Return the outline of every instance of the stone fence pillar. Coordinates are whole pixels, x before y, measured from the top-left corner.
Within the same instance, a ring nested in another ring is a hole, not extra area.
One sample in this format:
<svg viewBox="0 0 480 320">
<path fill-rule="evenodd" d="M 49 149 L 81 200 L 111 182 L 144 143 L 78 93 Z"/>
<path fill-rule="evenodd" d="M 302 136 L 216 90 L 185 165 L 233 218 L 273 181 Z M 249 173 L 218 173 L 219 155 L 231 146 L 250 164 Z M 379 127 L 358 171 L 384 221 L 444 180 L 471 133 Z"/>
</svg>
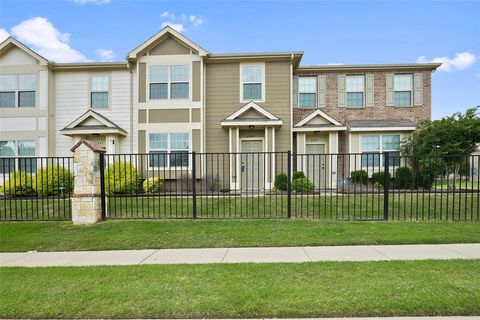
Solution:
<svg viewBox="0 0 480 320">
<path fill-rule="evenodd" d="M 102 220 L 101 205 L 101 189 L 100 166 L 100 154 L 105 152 L 104 148 L 93 142 L 82 139 L 70 149 L 74 153 L 73 157 L 74 177 L 74 186 L 73 195 L 71 200 L 72 208 L 72 220 L 74 224 L 94 224 Z"/>
</svg>

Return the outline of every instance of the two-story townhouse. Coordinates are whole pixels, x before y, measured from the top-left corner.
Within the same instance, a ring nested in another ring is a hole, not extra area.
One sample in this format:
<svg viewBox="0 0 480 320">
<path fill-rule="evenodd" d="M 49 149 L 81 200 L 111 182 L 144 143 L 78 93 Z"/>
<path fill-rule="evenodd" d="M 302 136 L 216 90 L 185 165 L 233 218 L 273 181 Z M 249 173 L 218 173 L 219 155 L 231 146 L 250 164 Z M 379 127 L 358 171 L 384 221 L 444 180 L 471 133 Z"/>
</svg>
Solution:
<svg viewBox="0 0 480 320">
<path fill-rule="evenodd" d="M 431 74 L 440 64 L 301 66 L 302 52 L 219 54 L 210 53 L 170 27 L 166 27 L 128 53 L 125 62 L 56 63 L 47 60 L 14 39 L 9 38 L 0 45 L 0 156 L 68 156 L 70 147 L 80 138 L 87 138 L 105 146 L 108 153 L 140 153 L 149 155 L 144 158 L 144 170 L 161 171 L 177 168 L 191 168 L 190 152 L 225 153 L 228 160 L 226 164 L 221 163 L 216 169 L 227 175 L 232 189 L 244 188 L 245 175 L 264 178 L 250 181 L 249 189 L 271 188 L 280 164 L 273 153 L 291 150 L 297 154 L 366 153 L 349 166 L 354 168 L 378 166 L 383 159 L 374 153 L 398 150 L 399 142 L 410 134 L 420 120 L 431 119 Z M 340 171 L 337 157 L 324 157 L 307 164 L 297 158 L 294 164 L 301 170 L 315 171 L 334 176 Z M 200 177 L 205 173 L 205 163 L 200 163 Z M 321 187 L 335 187 L 335 185 L 317 183 Z M 266 152 L 260 156 L 254 152 Z"/>
</svg>

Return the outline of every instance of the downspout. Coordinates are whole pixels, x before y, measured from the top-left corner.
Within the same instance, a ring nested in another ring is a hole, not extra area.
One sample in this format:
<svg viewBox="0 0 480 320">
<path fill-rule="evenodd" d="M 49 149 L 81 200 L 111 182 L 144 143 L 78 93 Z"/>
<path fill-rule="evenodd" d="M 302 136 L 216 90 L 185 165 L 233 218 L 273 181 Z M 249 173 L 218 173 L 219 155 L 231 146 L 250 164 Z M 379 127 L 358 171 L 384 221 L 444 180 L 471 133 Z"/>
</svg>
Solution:
<svg viewBox="0 0 480 320">
<path fill-rule="evenodd" d="M 130 134 L 129 138 L 130 146 L 130 152 L 132 153 L 134 152 L 133 147 L 133 72 L 132 70 L 130 61 L 127 61 L 127 67 L 130 74 L 130 130 L 129 128 Z"/>
</svg>

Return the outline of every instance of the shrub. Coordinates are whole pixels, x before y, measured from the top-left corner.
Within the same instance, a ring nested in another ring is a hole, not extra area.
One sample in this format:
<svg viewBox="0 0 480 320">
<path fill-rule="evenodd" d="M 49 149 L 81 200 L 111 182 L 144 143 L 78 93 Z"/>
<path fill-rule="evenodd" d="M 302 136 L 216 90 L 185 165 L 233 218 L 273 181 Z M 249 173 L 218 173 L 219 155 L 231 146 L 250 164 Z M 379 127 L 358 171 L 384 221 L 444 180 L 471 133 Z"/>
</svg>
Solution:
<svg viewBox="0 0 480 320">
<path fill-rule="evenodd" d="M 160 191 L 164 186 L 164 181 L 161 179 L 157 177 L 151 177 L 143 181 L 143 188 L 144 192 L 149 193 L 156 193 Z"/>
<path fill-rule="evenodd" d="M 431 189 L 434 182 L 435 181 L 435 177 L 433 173 L 424 169 L 418 172 L 415 178 L 415 183 L 417 188 L 419 187 L 425 189 Z"/>
<path fill-rule="evenodd" d="M 307 178 L 305 177 L 301 178 L 303 177 L 293 180 L 292 185 L 292 190 L 296 192 L 309 192 L 314 191 L 314 184 Z"/>
<path fill-rule="evenodd" d="M 108 169 L 105 174 L 107 193 L 112 194 L 114 193 L 123 194 L 133 193 L 136 192 L 139 184 L 139 173 L 134 166 L 127 162 L 115 162 L 107 167 Z"/>
<path fill-rule="evenodd" d="M 401 189 L 411 188 L 412 186 L 412 173 L 410 168 L 406 167 L 400 167 L 396 169 L 395 174 L 395 187 Z"/>
<path fill-rule="evenodd" d="M 352 171 L 350 175 L 351 177 L 351 181 L 355 183 L 366 184 L 368 183 L 368 173 L 364 170 L 358 170 L 356 171 Z"/>
<path fill-rule="evenodd" d="M 275 190 L 280 191 L 286 191 L 288 187 L 288 177 L 286 173 L 280 173 L 282 174 L 278 174 L 275 178 L 274 184 Z"/>
<path fill-rule="evenodd" d="M 16 197 L 28 196 L 32 196 L 36 195 L 35 184 L 34 180 L 31 175 L 25 172 L 18 171 L 10 174 L 9 178 L 0 188 L 0 192 L 7 196 Z"/>
<path fill-rule="evenodd" d="M 38 195 L 47 196 L 55 195 L 70 194 L 73 190 L 73 182 L 74 178 L 72 173 L 67 169 L 61 166 L 55 165 L 50 166 L 38 170 L 36 175 L 35 180 L 36 191 Z"/>
<path fill-rule="evenodd" d="M 301 171 L 297 171 L 295 172 L 294 172 L 292 176 L 292 180 L 296 180 L 302 178 L 306 178 L 305 174 L 303 174 L 305 173 Z"/>
<path fill-rule="evenodd" d="M 385 172 L 381 171 L 379 172 L 373 173 L 371 179 L 372 184 L 375 186 L 383 188 L 385 187 Z M 390 179 L 390 174 L 389 177 Z"/>
</svg>

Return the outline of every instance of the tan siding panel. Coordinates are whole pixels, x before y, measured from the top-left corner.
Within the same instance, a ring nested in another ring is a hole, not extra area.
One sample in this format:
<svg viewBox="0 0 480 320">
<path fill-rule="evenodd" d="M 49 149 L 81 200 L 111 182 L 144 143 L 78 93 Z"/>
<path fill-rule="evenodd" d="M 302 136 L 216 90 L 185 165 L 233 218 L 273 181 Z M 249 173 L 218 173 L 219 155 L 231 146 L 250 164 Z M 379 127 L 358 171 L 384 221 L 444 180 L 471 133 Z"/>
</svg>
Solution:
<svg viewBox="0 0 480 320">
<path fill-rule="evenodd" d="M 144 130 L 139 130 L 138 133 L 138 152 L 141 153 L 146 153 L 146 131 Z"/>
<path fill-rule="evenodd" d="M 149 123 L 180 123 L 189 122 L 189 109 L 164 109 L 160 110 L 156 109 L 151 109 L 153 110 L 149 110 Z"/>
<path fill-rule="evenodd" d="M 138 122 L 141 123 L 146 123 L 147 121 L 147 114 L 147 110 L 139 110 L 138 113 Z"/>
<path fill-rule="evenodd" d="M 195 108 L 197 109 L 192 109 L 192 122 L 201 122 L 201 109 Z"/>
<path fill-rule="evenodd" d="M 141 102 L 146 102 L 146 63 L 139 63 L 139 72 L 138 87 L 139 85 L 138 92 L 138 101 Z"/>
<path fill-rule="evenodd" d="M 193 61 L 192 64 L 192 77 L 193 81 L 192 88 L 192 100 L 195 101 L 200 101 L 201 95 L 201 73 L 200 62 L 198 61 Z"/>
</svg>

